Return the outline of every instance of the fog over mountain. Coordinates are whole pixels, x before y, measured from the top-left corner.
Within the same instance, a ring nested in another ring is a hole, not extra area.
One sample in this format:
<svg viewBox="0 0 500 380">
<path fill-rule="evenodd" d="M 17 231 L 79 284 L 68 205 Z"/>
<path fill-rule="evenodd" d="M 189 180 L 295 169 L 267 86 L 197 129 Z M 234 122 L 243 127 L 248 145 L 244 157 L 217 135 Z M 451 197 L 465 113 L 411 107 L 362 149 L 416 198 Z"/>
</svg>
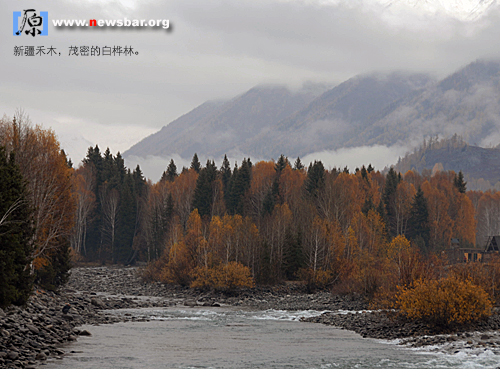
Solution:
<svg viewBox="0 0 500 380">
<path fill-rule="evenodd" d="M 138 143 L 124 153 L 125 158 L 136 157 L 177 157 L 188 161 L 195 152 L 204 159 L 209 158 L 220 161 L 225 153 L 234 158 L 276 159 L 281 153 L 293 159 L 298 156 L 310 160 L 324 158 L 330 166 L 349 166 L 374 163 L 381 154 L 392 159 L 395 164 L 398 158 L 422 143 L 424 138 L 430 136 L 449 137 L 456 134 L 472 145 L 489 146 L 500 144 L 500 63 L 495 61 L 476 61 L 438 82 L 428 75 L 399 73 L 359 75 L 315 96 L 313 91 L 293 91 L 277 86 L 257 87 L 227 102 L 207 102 L 169 124 L 160 131 Z"/>
<path fill-rule="evenodd" d="M 377 144 L 390 145 L 400 142 L 422 141 L 424 136 L 437 136 L 449 137 L 455 134 L 463 137 L 470 145 L 489 146 L 500 144 L 500 62 L 476 61 L 432 86 L 427 87 L 402 98 L 387 108 L 363 131 L 349 142 L 348 146 L 368 145 Z"/>
<path fill-rule="evenodd" d="M 305 106 L 325 89 L 325 85 L 317 85 L 309 84 L 294 92 L 283 86 L 257 86 L 243 94 L 227 101 L 208 101 L 164 127 L 158 132 L 148 137 L 125 152 L 124 156 L 144 156 L 148 155 L 161 156 L 167 156 L 175 153 L 185 158 L 191 157 L 196 153 L 201 156 L 212 157 L 217 157 L 236 152 L 243 142 L 259 134 L 265 128 L 274 125 Z"/>
</svg>

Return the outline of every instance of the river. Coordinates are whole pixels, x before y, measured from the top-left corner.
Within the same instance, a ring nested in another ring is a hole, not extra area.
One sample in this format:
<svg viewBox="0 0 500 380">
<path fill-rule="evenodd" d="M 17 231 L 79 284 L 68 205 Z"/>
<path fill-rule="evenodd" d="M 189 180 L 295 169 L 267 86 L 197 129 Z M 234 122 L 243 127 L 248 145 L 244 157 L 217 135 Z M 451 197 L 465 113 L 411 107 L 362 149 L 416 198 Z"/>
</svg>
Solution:
<svg viewBox="0 0 500 380">
<path fill-rule="evenodd" d="M 317 311 L 257 311 L 233 307 L 206 308 L 173 307 L 157 309 L 132 309 L 107 311 L 112 314 L 127 314 L 145 318 L 148 322 L 130 322 L 96 326 L 81 326 L 92 333 L 91 337 L 81 336 L 78 341 L 63 347 L 69 353 L 62 360 L 52 359 L 39 368 L 85 369 L 89 368 L 110 369 L 183 369 L 187 368 L 266 369 L 338 369 L 355 368 L 364 369 L 483 368 L 496 368 L 500 366 L 500 356 L 488 350 L 474 353 L 461 352 L 449 354 L 431 347 L 424 350 L 409 349 L 390 342 L 362 338 L 356 333 L 321 324 L 300 322 L 299 318 L 317 315 Z"/>
</svg>

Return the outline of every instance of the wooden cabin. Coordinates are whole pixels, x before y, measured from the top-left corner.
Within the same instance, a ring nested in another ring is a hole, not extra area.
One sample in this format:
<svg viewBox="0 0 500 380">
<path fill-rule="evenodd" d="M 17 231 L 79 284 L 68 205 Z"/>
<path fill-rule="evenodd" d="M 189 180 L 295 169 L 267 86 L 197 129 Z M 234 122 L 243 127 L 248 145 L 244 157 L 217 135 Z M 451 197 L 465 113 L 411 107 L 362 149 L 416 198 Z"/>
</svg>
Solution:
<svg viewBox="0 0 500 380">
<path fill-rule="evenodd" d="M 499 255 L 500 236 L 489 236 L 485 249 L 477 248 L 460 248 L 459 239 L 451 239 L 450 244 L 450 248 L 444 251 L 447 256 L 449 264 L 453 264 L 473 262 L 479 262 L 488 263 L 495 256 Z"/>
</svg>

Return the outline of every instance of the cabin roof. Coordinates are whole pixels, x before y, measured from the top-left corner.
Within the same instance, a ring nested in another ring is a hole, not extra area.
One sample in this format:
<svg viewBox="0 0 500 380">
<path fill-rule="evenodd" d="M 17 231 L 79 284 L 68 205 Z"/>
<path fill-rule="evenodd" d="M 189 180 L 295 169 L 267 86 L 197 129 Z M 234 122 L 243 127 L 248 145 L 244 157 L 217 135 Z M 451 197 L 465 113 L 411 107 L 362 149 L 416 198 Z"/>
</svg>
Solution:
<svg viewBox="0 0 500 380">
<path fill-rule="evenodd" d="M 488 239 L 487 245 L 486 246 L 485 251 L 489 252 L 490 251 L 499 251 L 500 241 L 500 235 L 496 235 L 494 236 L 490 236 Z"/>
</svg>

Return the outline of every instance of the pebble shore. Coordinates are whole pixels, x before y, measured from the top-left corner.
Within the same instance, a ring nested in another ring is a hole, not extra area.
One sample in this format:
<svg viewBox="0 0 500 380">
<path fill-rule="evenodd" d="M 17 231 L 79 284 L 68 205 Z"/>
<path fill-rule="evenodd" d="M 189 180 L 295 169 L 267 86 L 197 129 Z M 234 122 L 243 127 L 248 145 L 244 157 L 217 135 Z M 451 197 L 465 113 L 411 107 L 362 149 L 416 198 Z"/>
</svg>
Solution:
<svg viewBox="0 0 500 380">
<path fill-rule="evenodd" d="M 69 283 L 56 293 L 37 289 L 24 308 L 12 306 L 4 310 L 0 309 L 0 368 L 39 368 L 49 358 L 63 360 L 64 355 L 71 352 L 70 342 L 77 340 L 79 336 L 90 335 L 80 326 L 144 320 L 127 314 L 116 316 L 100 312 L 104 310 L 178 306 L 243 306 L 263 310 L 271 309 L 284 310 L 312 310 L 325 311 L 319 316 L 302 320 L 308 322 L 322 323 L 354 331 L 365 337 L 389 340 L 399 339 L 400 343 L 413 347 L 436 345 L 447 345 L 446 351 L 480 348 L 489 349 L 500 355 L 500 316 L 497 312 L 487 320 L 468 327 L 457 334 L 439 334 L 422 324 L 406 322 L 393 312 L 365 312 L 368 306 L 360 297 L 351 296 L 343 297 L 324 292 L 309 294 L 302 285 L 294 284 L 245 290 L 236 294 L 210 292 L 157 283 L 143 283 L 138 275 L 138 267 L 102 267 L 77 267 L 72 269 Z"/>
</svg>

